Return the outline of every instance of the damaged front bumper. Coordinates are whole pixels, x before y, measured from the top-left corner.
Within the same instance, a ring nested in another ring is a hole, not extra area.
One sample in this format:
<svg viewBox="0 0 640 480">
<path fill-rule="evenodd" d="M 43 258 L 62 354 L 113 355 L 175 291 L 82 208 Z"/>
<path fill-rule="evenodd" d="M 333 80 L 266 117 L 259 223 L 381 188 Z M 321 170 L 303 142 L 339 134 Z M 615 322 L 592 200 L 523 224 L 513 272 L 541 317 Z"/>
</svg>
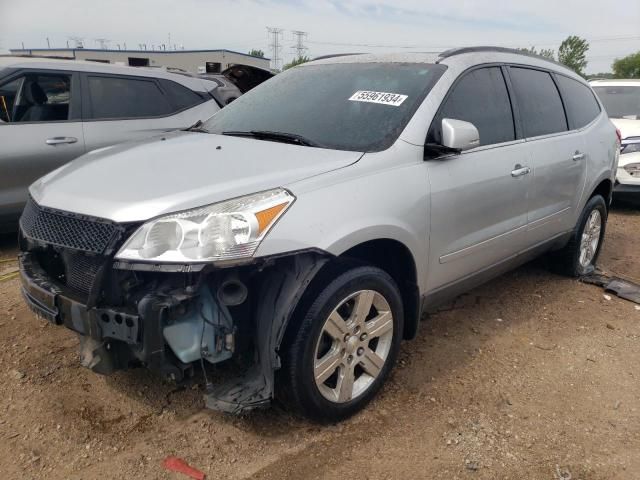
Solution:
<svg viewBox="0 0 640 480">
<path fill-rule="evenodd" d="M 78 334 L 80 339 L 80 357 L 83 365 L 98 373 L 109 374 L 117 370 L 143 366 L 179 381 L 208 364 L 216 364 L 235 358 L 243 359 L 238 373 L 219 383 L 207 384 L 206 403 L 210 408 L 237 413 L 268 404 L 274 395 L 274 372 L 280 365 L 278 350 L 290 318 L 309 283 L 331 256 L 321 251 L 307 251 L 259 260 L 247 265 L 219 268 L 207 265 L 166 268 L 160 265 L 130 265 L 107 258 L 96 271 L 97 284 L 92 286 L 86 296 L 64 285 L 65 265 L 61 259 L 60 274 L 52 273 L 52 258 L 64 258 L 64 252 L 50 246 L 35 246 L 23 241 L 26 246 L 20 256 L 22 293 L 27 304 L 38 316 L 53 324 L 65 326 Z"/>
</svg>

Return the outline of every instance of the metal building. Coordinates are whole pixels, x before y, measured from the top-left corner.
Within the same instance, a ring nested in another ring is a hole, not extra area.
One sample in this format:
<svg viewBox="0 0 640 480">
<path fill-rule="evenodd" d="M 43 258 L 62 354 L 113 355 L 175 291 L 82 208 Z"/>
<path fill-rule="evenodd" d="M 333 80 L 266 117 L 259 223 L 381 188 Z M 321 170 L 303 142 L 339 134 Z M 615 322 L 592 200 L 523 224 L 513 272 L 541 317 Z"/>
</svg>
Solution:
<svg viewBox="0 0 640 480">
<path fill-rule="evenodd" d="M 18 56 L 23 55 L 92 61 L 133 66 L 167 67 L 181 69 L 193 73 L 218 73 L 235 64 L 248 65 L 268 70 L 270 65 L 270 59 L 257 57 L 242 53 L 224 49 L 212 50 L 124 50 L 77 48 L 64 48 L 60 49 L 10 49 L 10 54 Z"/>
</svg>

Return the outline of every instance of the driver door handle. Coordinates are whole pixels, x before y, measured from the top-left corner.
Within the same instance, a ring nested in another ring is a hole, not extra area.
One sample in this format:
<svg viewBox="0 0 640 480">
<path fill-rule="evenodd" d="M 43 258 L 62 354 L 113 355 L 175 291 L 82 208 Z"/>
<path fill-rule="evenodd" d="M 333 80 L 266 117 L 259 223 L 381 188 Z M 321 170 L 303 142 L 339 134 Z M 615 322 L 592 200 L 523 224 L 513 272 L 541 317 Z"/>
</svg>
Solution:
<svg viewBox="0 0 640 480">
<path fill-rule="evenodd" d="M 47 139 L 45 143 L 48 145 L 52 145 L 53 146 L 63 144 L 71 144 L 75 143 L 79 140 L 78 139 L 74 137 L 55 137 Z"/>
<path fill-rule="evenodd" d="M 573 161 L 579 161 L 584 159 L 585 158 L 585 154 L 578 151 L 576 151 L 576 152 L 572 157 Z"/>
<path fill-rule="evenodd" d="M 511 172 L 511 176 L 515 178 L 523 176 L 531 173 L 531 168 L 527 166 L 524 166 L 524 167 L 519 164 L 518 164 L 513 168 L 515 169 Z"/>
</svg>

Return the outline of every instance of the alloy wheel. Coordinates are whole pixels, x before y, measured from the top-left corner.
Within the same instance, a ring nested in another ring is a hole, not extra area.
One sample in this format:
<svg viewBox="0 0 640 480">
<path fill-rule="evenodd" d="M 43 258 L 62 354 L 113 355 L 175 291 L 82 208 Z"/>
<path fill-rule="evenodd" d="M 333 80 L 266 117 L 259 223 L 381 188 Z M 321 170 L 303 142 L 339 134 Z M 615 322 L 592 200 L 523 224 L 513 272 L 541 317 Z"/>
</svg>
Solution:
<svg viewBox="0 0 640 480">
<path fill-rule="evenodd" d="M 602 217 L 599 210 L 594 209 L 590 214 L 585 225 L 582 235 L 580 245 L 580 250 L 579 263 L 584 268 L 588 267 L 594 259 L 599 246 L 601 230 L 602 230 Z"/>
<path fill-rule="evenodd" d="M 351 294 L 342 300 L 326 319 L 316 345 L 314 359 L 314 374 L 316 385 L 323 397 L 332 402 L 343 403 L 353 400 L 366 392 L 381 373 L 389 356 L 393 338 L 393 317 L 389 303 L 380 293 L 372 290 L 362 290 Z"/>
</svg>

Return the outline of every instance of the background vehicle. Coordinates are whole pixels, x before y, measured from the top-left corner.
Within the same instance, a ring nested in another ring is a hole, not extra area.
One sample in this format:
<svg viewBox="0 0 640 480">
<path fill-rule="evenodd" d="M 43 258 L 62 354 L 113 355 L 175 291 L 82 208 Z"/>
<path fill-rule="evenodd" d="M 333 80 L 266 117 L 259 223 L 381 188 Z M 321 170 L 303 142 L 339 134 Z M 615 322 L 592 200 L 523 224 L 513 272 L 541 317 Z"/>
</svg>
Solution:
<svg viewBox="0 0 640 480">
<path fill-rule="evenodd" d="M 592 87 L 603 103 L 607 112 L 615 126 L 620 130 L 622 139 L 621 154 L 614 193 L 619 198 L 640 200 L 640 164 L 639 160 L 640 152 L 640 80 L 596 80 L 591 82 Z"/>
<path fill-rule="evenodd" d="M 171 130 L 189 127 L 199 120 L 206 120 L 228 102 L 223 88 L 217 100 L 217 89 L 226 86 L 223 82 L 175 74 L 157 69 L 144 69 L 86 62 L 28 58 L 6 57 L 0 59 L 0 169 L 0 229 L 13 230 L 27 198 L 27 186 L 38 178 L 88 151 L 126 141 L 140 139 Z"/>
<path fill-rule="evenodd" d="M 570 276 L 592 272 L 602 244 L 619 150 L 617 133 L 588 84 L 565 66 L 505 49 L 486 48 L 452 50 L 441 54 L 364 55 L 328 58 L 292 68 L 237 99 L 195 131 L 178 132 L 156 139 L 91 154 L 44 177 L 29 188 L 32 197 L 21 219 L 21 271 L 25 300 L 42 317 L 80 333 L 82 363 L 101 374 L 140 364 L 178 379 L 198 368 L 235 358 L 247 360 L 240 374 L 207 388 L 207 405 L 234 413 L 267 404 L 274 397 L 313 419 L 334 421 L 355 413 L 375 396 L 392 369 L 401 340 L 415 337 L 422 312 L 544 252 L 555 251 L 556 266 Z"/>
</svg>

